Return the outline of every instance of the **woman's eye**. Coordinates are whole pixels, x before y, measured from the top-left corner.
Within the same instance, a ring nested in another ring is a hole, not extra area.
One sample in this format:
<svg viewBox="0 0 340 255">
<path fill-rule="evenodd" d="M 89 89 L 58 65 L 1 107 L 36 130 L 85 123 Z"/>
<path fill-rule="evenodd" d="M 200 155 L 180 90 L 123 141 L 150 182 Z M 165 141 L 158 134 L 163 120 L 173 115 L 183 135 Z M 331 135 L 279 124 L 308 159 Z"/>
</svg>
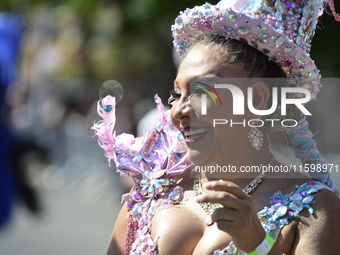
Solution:
<svg viewBox="0 0 340 255">
<path fill-rule="evenodd" d="M 181 97 L 181 93 L 180 95 L 179 91 L 172 90 L 170 93 L 170 96 L 168 100 L 168 104 L 173 105 L 174 101 L 180 98 Z"/>
</svg>

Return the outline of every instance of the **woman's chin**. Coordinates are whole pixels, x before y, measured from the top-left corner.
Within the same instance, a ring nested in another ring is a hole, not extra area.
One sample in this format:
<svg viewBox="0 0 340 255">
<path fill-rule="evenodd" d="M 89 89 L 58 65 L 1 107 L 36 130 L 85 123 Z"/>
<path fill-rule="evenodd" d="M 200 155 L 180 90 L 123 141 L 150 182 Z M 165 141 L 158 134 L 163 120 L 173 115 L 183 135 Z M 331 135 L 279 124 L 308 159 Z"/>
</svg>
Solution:
<svg viewBox="0 0 340 255">
<path fill-rule="evenodd" d="M 190 148 L 189 149 L 189 156 L 190 160 L 194 165 L 199 166 L 208 165 L 210 161 L 209 159 L 210 157 L 207 152 L 204 152 L 200 151 Z"/>
</svg>

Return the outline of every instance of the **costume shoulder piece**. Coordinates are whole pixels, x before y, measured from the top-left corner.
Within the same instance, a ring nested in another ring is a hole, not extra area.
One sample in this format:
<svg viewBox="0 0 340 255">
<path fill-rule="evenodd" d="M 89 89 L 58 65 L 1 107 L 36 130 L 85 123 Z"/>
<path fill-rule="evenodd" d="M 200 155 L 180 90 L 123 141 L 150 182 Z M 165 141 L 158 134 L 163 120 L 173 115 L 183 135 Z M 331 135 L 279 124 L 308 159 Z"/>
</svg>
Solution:
<svg viewBox="0 0 340 255">
<path fill-rule="evenodd" d="M 133 178 L 135 189 L 127 194 L 123 195 L 122 200 L 127 202 L 129 211 L 128 232 L 125 247 L 125 254 L 158 254 L 156 249 L 157 239 L 153 240 L 151 236 L 151 220 L 156 212 L 165 207 L 183 202 L 183 189 L 177 184 L 183 174 L 190 170 L 191 164 L 186 146 L 182 135 L 171 123 L 169 116 L 169 111 L 164 113 L 164 107 L 160 99 L 156 94 L 155 101 L 157 104 L 158 113 L 158 118 L 149 132 L 143 137 L 136 138 L 130 134 L 123 134 L 116 136 L 114 129 L 116 117 L 115 116 L 115 98 L 110 96 L 106 97 L 99 102 L 97 107 L 98 113 L 103 119 L 93 126 L 97 136 L 99 145 L 106 153 L 109 163 L 114 160 L 118 171 Z"/>
<path fill-rule="evenodd" d="M 115 97 L 108 96 L 98 102 L 97 108 L 98 114 L 103 118 L 92 127 L 95 131 L 98 138 L 99 145 L 105 152 L 108 159 L 109 163 L 114 160 L 118 172 L 132 177 L 138 191 L 145 197 L 154 197 L 160 194 L 166 190 L 165 188 L 171 184 L 171 179 L 184 173 L 189 171 L 191 164 L 188 155 L 187 149 L 181 133 L 171 123 L 169 116 L 169 111 L 164 112 L 164 107 L 158 95 L 155 95 L 155 101 L 157 104 L 158 113 L 158 118 L 152 128 L 146 133 L 144 137 L 134 137 L 133 135 L 124 133 L 120 135 L 116 136 L 114 129 L 116 120 L 115 111 Z"/>
<path fill-rule="evenodd" d="M 320 191 L 322 188 L 330 189 L 321 182 L 314 181 L 310 181 L 301 185 L 296 185 L 294 191 L 289 194 L 284 194 L 280 191 L 275 192 L 273 196 L 270 197 L 270 202 L 271 206 L 265 208 L 258 212 L 258 216 L 262 219 L 262 225 L 265 231 L 275 240 L 276 240 L 282 228 L 286 225 L 290 224 L 294 218 L 299 218 L 302 211 L 305 209 L 307 209 L 311 215 L 314 211 L 311 205 L 316 203 L 313 194 Z M 246 253 L 240 250 L 231 242 L 228 247 L 222 250 L 216 250 L 213 255 L 246 255 Z"/>
</svg>

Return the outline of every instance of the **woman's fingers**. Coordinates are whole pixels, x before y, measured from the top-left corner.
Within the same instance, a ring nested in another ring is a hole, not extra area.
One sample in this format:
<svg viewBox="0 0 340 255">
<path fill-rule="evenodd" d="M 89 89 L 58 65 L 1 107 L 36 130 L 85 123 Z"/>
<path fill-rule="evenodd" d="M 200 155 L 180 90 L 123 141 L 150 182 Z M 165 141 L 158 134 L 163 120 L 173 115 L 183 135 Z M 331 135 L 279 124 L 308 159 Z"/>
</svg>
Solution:
<svg viewBox="0 0 340 255">
<path fill-rule="evenodd" d="M 231 225 L 235 223 L 235 221 L 237 218 L 238 211 L 232 209 L 224 208 L 218 208 L 217 210 L 216 208 L 211 216 L 211 218 L 213 222 L 222 221 L 226 221 Z"/>
<path fill-rule="evenodd" d="M 248 205 L 250 205 L 250 200 L 251 200 L 250 196 L 243 192 L 242 189 L 235 184 L 230 182 L 222 181 L 214 181 L 212 182 L 206 183 L 205 187 L 210 191 L 202 194 L 202 195 L 196 197 L 196 201 L 200 203 L 206 202 L 211 203 L 217 203 L 221 204 L 226 208 L 228 208 L 236 210 L 249 211 Z"/>
<path fill-rule="evenodd" d="M 242 209 L 241 208 L 242 204 L 241 206 L 242 201 L 238 198 L 236 197 L 232 194 L 227 192 L 220 191 L 218 192 L 211 192 L 205 193 L 195 198 L 197 202 L 202 203 L 206 202 L 211 203 L 218 203 L 223 205 L 224 207 L 229 208 L 236 210 Z"/>
<path fill-rule="evenodd" d="M 231 235 L 236 246 L 244 250 L 252 250 L 264 239 L 265 232 L 259 220 L 251 197 L 243 191 L 240 187 L 233 183 L 226 181 L 213 181 L 205 184 L 204 187 L 208 190 L 200 196 L 196 197 L 196 201 L 201 203 L 205 202 L 212 203 L 219 203 L 224 207 L 215 209 L 211 216 L 211 220 L 216 223 L 219 229 L 228 233 Z"/>
<path fill-rule="evenodd" d="M 265 235 L 265 232 L 259 221 L 257 216 L 252 208 L 251 203 L 244 201 L 244 205 L 241 210 L 236 210 L 228 208 L 221 208 L 215 209 L 211 217 L 212 222 L 215 222 L 218 228 L 222 231 L 229 233 L 232 237 L 235 245 L 241 249 L 252 251 L 263 239 Z"/>
</svg>

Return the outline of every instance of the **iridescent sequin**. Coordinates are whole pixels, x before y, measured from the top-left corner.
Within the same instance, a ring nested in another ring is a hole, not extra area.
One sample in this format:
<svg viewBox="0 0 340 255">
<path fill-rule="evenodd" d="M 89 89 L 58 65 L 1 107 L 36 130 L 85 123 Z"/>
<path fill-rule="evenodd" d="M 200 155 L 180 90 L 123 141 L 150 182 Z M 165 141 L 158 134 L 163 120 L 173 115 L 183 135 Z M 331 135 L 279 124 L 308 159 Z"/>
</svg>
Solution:
<svg viewBox="0 0 340 255">
<path fill-rule="evenodd" d="M 304 74 L 304 78 L 310 78 L 312 74 L 311 72 L 307 72 Z"/>
<path fill-rule="evenodd" d="M 236 15 L 232 14 L 228 16 L 228 21 L 231 22 L 236 22 L 237 18 Z"/>
<path fill-rule="evenodd" d="M 139 156 L 135 156 L 133 159 L 133 162 L 136 163 L 140 162 L 142 160 L 142 156 L 141 155 L 137 155 Z"/>
<path fill-rule="evenodd" d="M 163 123 L 164 122 L 160 121 L 156 124 L 156 129 L 158 132 L 162 131 L 163 127 Z"/>
<path fill-rule="evenodd" d="M 118 147 L 114 147 L 114 149 L 113 149 L 115 153 L 120 154 L 121 152 L 121 151 Z"/>
<path fill-rule="evenodd" d="M 250 33 L 251 29 L 248 27 L 241 27 L 238 31 L 239 34 L 242 35 L 246 35 Z"/>
<path fill-rule="evenodd" d="M 291 46 L 287 46 L 284 48 L 284 52 L 288 54 L 292 52 L 293 48 Z"/>
<path fill-rule="evenodd" d="M 262 52 L 266 54 L 270 53 L 271 52 L 267 49 L 263 49 Z"/>
<path fill-rule="evenodd" d="M 207 16 L 211 16 L 213 12 L 212 11 L 211 9 L 207 9 L 205 12 L 205 13 Z"/>
<path fill-rule="evenodd" d="M 274 44 L 276 47 L 280 47 L 284 45 L 286 41 L 287 40 L 285 36 L 280 36 L 275 40 Z"/>
<path fill-rule="evenodd" d="M 183 27 L 183 21 L 181 17 L 178 17 L 175 21 L 175 22 L 179 29 L 182 29 Z"/>
<path fill-rule="evenodd" d="M 112 109 L 113 108 L 112 105 L 105 105 L 103 108 L 103 110 L 107 113 L 109 113 Z"/>
<path fill-rule="evenodd" d="M 254 46 L 252 47 L 258 48 L 258 45 L 256 41 L 251 41 L 251 44 Z"/>
</svg>

